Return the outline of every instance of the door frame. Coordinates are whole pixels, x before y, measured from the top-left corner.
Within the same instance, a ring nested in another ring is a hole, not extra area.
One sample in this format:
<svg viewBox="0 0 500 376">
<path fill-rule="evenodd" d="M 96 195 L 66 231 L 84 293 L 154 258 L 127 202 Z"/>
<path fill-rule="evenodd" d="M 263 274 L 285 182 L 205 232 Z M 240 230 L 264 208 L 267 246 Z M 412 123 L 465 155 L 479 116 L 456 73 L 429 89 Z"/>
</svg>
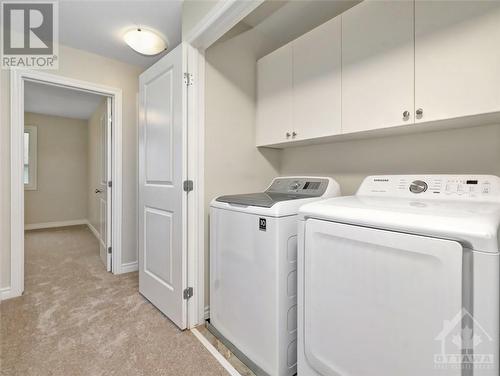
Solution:
<svg viewBox="0 0 500 376">
<path fill-rule="evenodd" d="M 3 299 L 21 296 L 24 290 L 24 184 L 22 171 L 23 157 L 24 111 L 24 81 L 34 82 L 102 95 L 112 98 L 112 182 L 113 186 L 112 203 L 112 242 L 113 246 L 112 259 L 112 274 L 121 274 L 122 228 L 122 90 L 98 84 L 34 70 L 11 70 L 10 79 L 10 109 L 11 113 L 10 148 L 11 208 L 10 212 L 11 228 L 10 232 L 11 238 L 10 254 L 11 262 L 10 269 L 11 273 L 9 293 L 2 296 Z"/>
<path fill-rule="evenodd" d="M 188 286 L 192 286 L 194 290 L 193 299 L 188 299 L 188 329 L 204 323 L 209 314 L 209 306 L 205 306 L 205 290 L 206 286 L 205 275 L 205 232 L 205 212 L 204 170 L 205 116 L 205 51 L 221 37 L 266 0 L 251 0 L 247 1 L 235 0 L 219 1 L 183 39 L 188 72 L 193 78 L 189 85 L 187 107 L 188 151 L 188 179 L 193 180 L 193 191 L 188 196 L 188 219 L 187 270 Z"/>
</svg>

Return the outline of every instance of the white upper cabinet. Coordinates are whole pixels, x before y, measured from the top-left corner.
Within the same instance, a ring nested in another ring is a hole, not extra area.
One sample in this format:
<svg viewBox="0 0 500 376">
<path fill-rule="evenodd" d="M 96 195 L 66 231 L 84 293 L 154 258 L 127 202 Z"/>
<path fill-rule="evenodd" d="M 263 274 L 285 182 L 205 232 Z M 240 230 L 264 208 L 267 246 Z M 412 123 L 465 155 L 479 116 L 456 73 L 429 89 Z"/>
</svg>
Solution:
<svg viewBox="0 0 500 376">
<path fill-rule="evenodd" d="M 297 39 L 292 42 L 293 52 L 293 102 L 292 137 L 296 140 L 308 139 L 337 134 L 341 134 L 341 18 L 338 17 L 327 22 Z"/>
<path fill-rule="evenodd" d="M 491 123 L 500 119 L 500 0 L 439 1 L 429 0 L 366 0 L 258 61 L 258 101 L 257 146 L 283 146 L 299 141 L 318 139 L 326 141 L 337 135 L 346 135 L 386 128 L 415 125 L 419 123 L 432 123 L 433 128 L 442 127 L 445 119 L 448 126 L 469 126 Z"/>
<path fill-rule="evenodd" d="M 283 47 L 264 57 L 257 62 L 257 95 L 258 99 L 257 114 L 256 142 L 258 146 L 268 145 L 283 142 L 292 138 L 292 56 L 292 45 L 288 44 Z"/>
<path fill-rule="evenodd" d="M 416 122 L 425 122 L 500 111 L 500 1 L 421 1 L 417 0 L 415 4 L 415 109 L 421 109 L 422 114 L 416 116 Z"/>
<path fill-rule="evenodd" d="M 342 14 L 342 133 L 349 133 L 414 123 L 414 1 L 387 1 L 367 0 Z"/>
</svg>

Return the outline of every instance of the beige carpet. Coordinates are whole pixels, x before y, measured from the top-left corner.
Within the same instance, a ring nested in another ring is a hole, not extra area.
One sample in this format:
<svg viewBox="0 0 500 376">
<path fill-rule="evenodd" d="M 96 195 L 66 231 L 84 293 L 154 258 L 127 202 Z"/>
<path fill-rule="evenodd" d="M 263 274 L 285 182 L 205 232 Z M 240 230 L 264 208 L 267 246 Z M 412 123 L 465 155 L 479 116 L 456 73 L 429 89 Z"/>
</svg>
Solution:
<svg viewBox="0 0 500 376">
<path fill-rule="evenodd" d="M 1 302 L 1 342 L 0 367 L 2 376 L 13 375 L 19 376 L 42 375 L 66 376 L 129 375 L 226 375 L 225 371 L 194 336 L 189 331 L 181 332 L 163 315 L 138 293 L 138 274 L 134 273 L 116 276 L 106 272 L 98 254 L 98 242 L 84 225 L 54 230 L 32 231 L 26 233 L 25 260 L 25 293 L 22 297 Z"/>
</svg>

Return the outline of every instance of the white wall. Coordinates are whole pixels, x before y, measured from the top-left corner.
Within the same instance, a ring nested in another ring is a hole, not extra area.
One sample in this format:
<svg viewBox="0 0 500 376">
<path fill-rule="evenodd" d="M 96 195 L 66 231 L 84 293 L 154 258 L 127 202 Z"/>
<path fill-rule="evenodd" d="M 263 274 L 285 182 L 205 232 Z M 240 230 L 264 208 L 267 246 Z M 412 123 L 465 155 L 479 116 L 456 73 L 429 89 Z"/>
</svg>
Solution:
<svg viewBox="0 0 500 376">
<path fill-rule="evenodd" d="M 205 203 L 207 210 L 207 215 L 205 223 L 206 235 L 205 250 L 208 252 L 208 207 L 211 200 L 218 195 L 233 193 L 244 193 L 263 190 L 279 172 L 279 151 L 270 149 L 258 150 L 255 146 L 256 82 L 256 57 L 267 47 L 264 38 L 255 33 L 248 33 L 243 30 L 234 30 L 235 38 L 226 38 L 210 47 L 206 52 L 205 133 Z M 208 254 L 206 253 L 206 277 L 208 278 Z M 206 299 L 208 299 L 208 279 L 206 283 Z"/>
<path fill-rule="evenodd" d="M 500 175 L 500 125 L 485 126 L 410 134 L 397 136 L 349 141 L 284 149 L 282 155 L 280 174 L 286 175 L 299 174 L 325 175 L 335 178 L 340 184 L 343 194 L 349 195 L 355 192 L 364 177 L 375 174 L 427 174 L 431 173 L 442 174 L 489 174 Z"/>
<path fill-rule="evenodd" d="M 37 190 L 25 190 L 25 224 L 33 224 L 74 220 L 85 220 L 87 216 L 87 201 L 86 188 L 88 184 L 87 168 L 88 150 L 88 132 L 87 121 L 32 113 L 25 113 L 25 125 L 33 125 L 37 127 Z"/>
<path fill-rule="evenodd" d="M 136 94 L 138 90 L 138 76 L 141 72 L 141 68 L 80 50 L 60 45 L 59 69 L 48 73 L 65 76 L 114 87 L 121 88 L 123 92 L 123 197 L 122 247 L 122 263 L 133 262 L 137 260 L 137 227 L 136 222 L 137 170 L 137 133 Z M 0 257 L 0 287 L 8 287 L 10 283 L 10 129 L 10 72 L 6 70 L 1 70 L 0 75 L 0 175 L 1 183 L 0 218 L 0 242 L 1 246 Z"/>
<path fill-rule="evenodd" d="M 207 15 L 220 0 L 184 0 L 182 7 L 182 35 L 183 39 L 187 36 L 192 29 Z"/>
</svg>

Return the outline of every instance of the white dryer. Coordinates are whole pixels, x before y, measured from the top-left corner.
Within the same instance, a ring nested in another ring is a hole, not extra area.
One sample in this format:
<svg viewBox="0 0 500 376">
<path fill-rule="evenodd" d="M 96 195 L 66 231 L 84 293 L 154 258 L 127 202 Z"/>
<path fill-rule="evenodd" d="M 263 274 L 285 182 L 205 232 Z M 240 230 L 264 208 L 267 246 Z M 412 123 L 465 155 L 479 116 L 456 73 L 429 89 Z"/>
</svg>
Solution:
<svg viewBox="0 0 500 376">
<path fill-rule="evenodd" d="M 331 199 L 302 206 L 299 216 L 299 321 L 298 376 L 328 375 L 343 376 L 486 376 L 499 376 L 499 282 L 500 179 L 495 176 L 454 176 L 450 175 L 400 176 L 371 176 L 364 180 L 356 195 Z"/>
<path fill-rule="evenodd" d="M 265 192 L 219 197 L 211 202 L 210 215 L 210 320 L 209 329 L 226 343 L 256 374 L 278 376 L 295 374 L 297 357 L 297 215 L 300 205 L 341 194 L 338 184 L 330 178 L 316 177 L 282 177 L 274 179 Z"/>
</svg>

